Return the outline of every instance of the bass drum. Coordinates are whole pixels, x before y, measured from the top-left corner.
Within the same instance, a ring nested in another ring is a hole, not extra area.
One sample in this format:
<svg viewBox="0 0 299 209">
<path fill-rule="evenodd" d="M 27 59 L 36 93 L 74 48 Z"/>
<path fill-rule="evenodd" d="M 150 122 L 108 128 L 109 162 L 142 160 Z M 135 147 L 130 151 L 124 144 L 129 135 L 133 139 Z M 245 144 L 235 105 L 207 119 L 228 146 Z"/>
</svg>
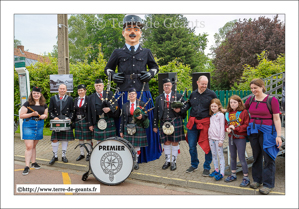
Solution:
<svg viewBox="0 0 299 209">
<path fill-rule="evenodd" d="M 133 169 L 134 163 L 133 158 L 135 157 L 136 153 L 131 143 L 124 139 L 119 137 L 110 137 L 101 142 L 95 146 L 91 154 L 89 163 L 91 171 L 95 178 L 102 183 L 108 185 L 116 185 L 121 183 L 126 180 L 131 173 Z"/>
</svg>

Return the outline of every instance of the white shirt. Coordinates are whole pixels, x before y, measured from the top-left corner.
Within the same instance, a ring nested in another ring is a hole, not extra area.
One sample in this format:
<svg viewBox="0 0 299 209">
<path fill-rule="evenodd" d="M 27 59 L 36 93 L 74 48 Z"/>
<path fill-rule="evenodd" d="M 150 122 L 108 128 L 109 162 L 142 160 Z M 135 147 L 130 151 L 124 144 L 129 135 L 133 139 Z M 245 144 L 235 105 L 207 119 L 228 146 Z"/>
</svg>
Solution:
<svg viewBox="0 0 299 209">
<path fill-rule="evenodd" d="M 171 99 L 171 91 L 168 95 L 169 95 L 169 102 Z M 167 95 L 165 92 L 165 100 L 167 97 Z"/>
<path fill-rule="evenodd" d="M 66 95 L 62 96 L 62 99 L 60 100 L 63 100 L 65 96 Z M 58 93 L 59 99 L 61 97 Z"/>
<path fill-rule="evenodd" d="M 136 108 L 136 99 L 135 102 L 132 103 L 130 100 L 130 104 L 129 111 L 131 110 L 132 104 L 134 104 L 134 111 Z"/>
<path fill-rule="evenodd" d="M 78 99 L 78 104 L 77 102 L 78 107 L 79 107 L 81 100 L 80 96 Z M 81 106 L 82 104 L 82 107 L 85 101 L 85 97 L 84 95 L 82 102 Z"/>
</svg>

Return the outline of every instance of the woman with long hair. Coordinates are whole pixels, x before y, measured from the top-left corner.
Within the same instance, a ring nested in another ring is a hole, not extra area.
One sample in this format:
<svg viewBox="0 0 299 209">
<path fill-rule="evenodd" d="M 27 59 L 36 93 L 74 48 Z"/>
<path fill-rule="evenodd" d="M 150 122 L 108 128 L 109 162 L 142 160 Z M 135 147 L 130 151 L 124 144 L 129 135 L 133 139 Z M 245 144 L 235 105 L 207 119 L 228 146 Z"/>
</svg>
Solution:
<svg viewBox="0 0 299 209">
<path fill-rule="evenodd" d="M 43 139 L 43 135 L 44 121 L 48 116 L 48 108 L 44 97 L 41 92 L 41 88 L 33 87 L 27 102 L 26 100 L 21 109 L 20 118 L 23 119 L 22 132 L 22 138 L 24 141 L 26 146 L 25 155 L 25 163 L 26 167 L 24 168 L 23 175 L 27 175 L 29 172 L 30 161 L 32 162 L 31 167 L 36 169 L 40 169 L 40 166 L 36 162 L 36 146 L 39 140 Z"/>
</svg>

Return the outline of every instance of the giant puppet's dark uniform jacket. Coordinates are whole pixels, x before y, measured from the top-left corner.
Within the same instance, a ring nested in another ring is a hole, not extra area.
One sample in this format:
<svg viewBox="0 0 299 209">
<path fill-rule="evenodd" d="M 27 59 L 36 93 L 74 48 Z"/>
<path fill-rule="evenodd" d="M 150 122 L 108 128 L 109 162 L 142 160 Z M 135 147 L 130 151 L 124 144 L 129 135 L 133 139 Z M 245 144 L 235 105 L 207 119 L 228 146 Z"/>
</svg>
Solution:
<svg viewBox="0 0 299 209">
<path fill-rule="evenodd" d="M 166 118 L 172 119 L 177 117 L 181 117 L 181 119 L 185 119 L 186 115 L 187 115 L 185 111 L 185 113 L 179 112 L 181 113 L 176 113 L 171 107 L 171 102 L 173 102 L 175 100 L 174 95 L 174 91 L 172 91 L 170 101 L 169 108 L 167 108 L 166 100 L 165 95 L 164 93 L 156 97 L 156 101 L 155 105 L 154 114 L 153 128 L 158 128 L 158 123 L 159 119 L 161 121 Z M 178 93 L 176 93 L 177 99 L 178 100 L 180 99 L 182 95 Z M 184 102 L 184 98 L 182 98 L 181 102 Z"/>
<path fill-rule="evenodd" d="M 56 117 L 57 117 L 60 119 L 65 119 L 66 117 L 72 120 L 74 115 L 73 110 L 74 105 L 73 104 L 73 99 L 71 96 L 65 95 L 63 99 L 61 101 L 58 95 L 57 95 L 50 97 L 49 114 L 50 118 L 53 119 Z M 62 103 L 61 114 L 60 113 L 60 103 Z"/>
<path fill-rule="evenodd" d="M 106 106 L 103 102 L 98 96 L 97 93 L 93 93 L 93 94 L 89 96 L 88 115 L 88 121 L 90 124 L 90 126 L 96 125 L 98 118 L 99 120 L 99 115 L 101 115 L 104 113 L 102 109 Z M 109 106 L 111 110 L 106 114 L 105 112 L 105 117 L 113 118 L 117 118 L 120 116 L 120 112 L 121 112 L 118 106 L 117 102 L 112 105 Z M 108 96 L 108 100 L 110 100 L 112 98 L 113 94 L 113 92 L 109 91 Z M 106 99 L 106 91 L 103 91 L 103 99 Z"/>
<path fill-rule="evenodd" d="M 124 83 L 117 85 L 120 87 L 120 91 L 127 91 L 132 87 L 136 89 L 137 91 L 141 91 L 143 84 L 139 79 L 140 75 L 141 75 L 141 71 L 147 71 L 146 65 L 148 65 L 149 71 L 154 78 L 155 72 L 150 69 L 156 69 L 158 74 L 158 66 L 150 50 L 145 48 L 143 48 L 139 45 L 138 49 L 135 52 L 131 53 L 126 46 L 119 49 L 115 49 L 112 54 L 105 68 L 105 72 L 107 75 L 107 69 L 111 69 L 111 70 L 115 71 L 117 65 L 118 67 L 118 73 L 123 72 L 125 76 Z M 148 83 L 144 86 L 144 91 L 149 91 Z M 116 72 L 112 72 L 112 76 L 113 74 Z"/>
</svg>

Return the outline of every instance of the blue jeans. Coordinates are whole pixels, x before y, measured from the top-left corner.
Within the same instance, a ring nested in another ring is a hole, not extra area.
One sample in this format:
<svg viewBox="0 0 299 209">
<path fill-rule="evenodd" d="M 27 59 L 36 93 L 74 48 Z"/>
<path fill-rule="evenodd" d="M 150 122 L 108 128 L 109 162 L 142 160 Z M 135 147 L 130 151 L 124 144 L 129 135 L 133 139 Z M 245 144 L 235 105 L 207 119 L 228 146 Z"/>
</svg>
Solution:
<svg viewBox="0 0 299 209">
<path fill-rule="evenodd" d="M 276 169 L 275 162 L 263 149 L 263 133 L 259 131 L 258 134 L 252 134 L 249 136 L 253 154 L 254 161 L 252 167 L 252 175 L 254 182 L 263 183 L 263 186 L 270 188 L 274 188 L 275 184 L 275 173 Z"/>
<path fill-rule="evenodd" d="M 197 151 L 197 143 L 199 134 L 201 130 L 196 129 L 196 125 L 195 123 L 191 130 L 187 129 L 188 137 L 189 151 L 191 158 L 191 166 L 197 169 L 199 162 Z M 203 165 L 203 168 L 207 170 L 209 170 L 211 169 L 210 165 L 212 161 L 212 156 L 211 151 L 207 154 L 205 154 L 205 161 Z"/>
</svg>

